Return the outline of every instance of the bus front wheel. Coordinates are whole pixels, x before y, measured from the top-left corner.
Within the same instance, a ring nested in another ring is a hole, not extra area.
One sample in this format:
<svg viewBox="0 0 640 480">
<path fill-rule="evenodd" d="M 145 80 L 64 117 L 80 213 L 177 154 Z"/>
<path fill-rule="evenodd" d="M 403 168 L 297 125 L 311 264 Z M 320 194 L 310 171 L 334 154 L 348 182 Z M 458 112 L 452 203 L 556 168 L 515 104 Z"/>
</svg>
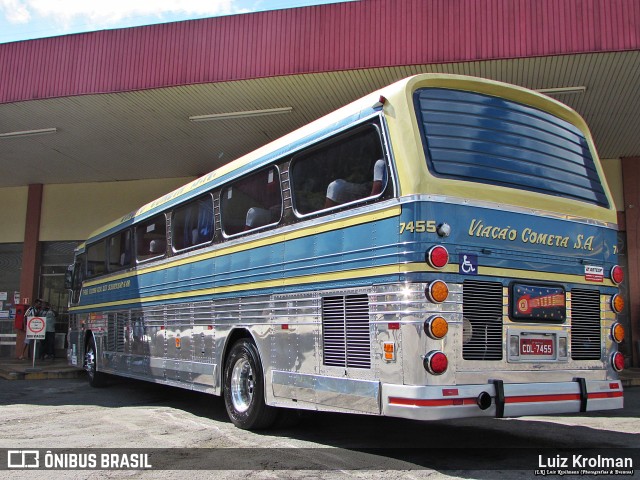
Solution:
<svg viewBox="0 0 640 480">
<path fill-rule="evenodd" d="M 224 399 L 227 412 L 234 425 L 239 428 L 249 430 L 265 429 L 273 425 L 277 415 L 277 410 L 265 404 L 264 377 L 260 357 L 256 345 L 248 339 L 239 339 L 230 350 L 225 366 L 224 375 Z"/>
<path fill-rule="evenodd" d="M 105 374 L 97 371 L 97 351 L 93 335 L 89 336 L 89 337 L 85 355 L 85 367 L 89 380 L 89 384 L 93 387 L 101 387 L 105 385 L 106 381 Z"/>
</svg>

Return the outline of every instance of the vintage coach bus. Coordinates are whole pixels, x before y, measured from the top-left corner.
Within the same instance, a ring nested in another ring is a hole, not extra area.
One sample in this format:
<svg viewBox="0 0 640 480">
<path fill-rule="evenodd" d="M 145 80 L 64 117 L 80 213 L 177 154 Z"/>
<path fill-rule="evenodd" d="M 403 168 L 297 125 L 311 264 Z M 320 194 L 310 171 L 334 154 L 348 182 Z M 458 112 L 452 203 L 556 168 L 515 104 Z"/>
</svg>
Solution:
<svg viewBox="0 0 640 480">
<path fill-rule="evenodd" d="M 616 319 L 624 304 L 617 287 L 624 277 L 616 261 L 616 212 L 587 126 L 575 112 L 555 100 L 522 88 L 476 78 L 446 75 L 419 75 L 399 81 L 318 120 L 183 187 L 96 231 L 79 248 L 67 279 L 72 290 L 68 359 L 71 364 L 87 370 L 91 386 L 103 383 L 107 373 L 223 395 L 230 418 L 241 429 L 269 428 L 286 410 L 301 409 L 372 414 L 424 420 L 477 416 L 516 416 L 622 408 L 624 392 L 616 374 L 625 364 L 617 348 L 625 333 Z"/>
</svg>

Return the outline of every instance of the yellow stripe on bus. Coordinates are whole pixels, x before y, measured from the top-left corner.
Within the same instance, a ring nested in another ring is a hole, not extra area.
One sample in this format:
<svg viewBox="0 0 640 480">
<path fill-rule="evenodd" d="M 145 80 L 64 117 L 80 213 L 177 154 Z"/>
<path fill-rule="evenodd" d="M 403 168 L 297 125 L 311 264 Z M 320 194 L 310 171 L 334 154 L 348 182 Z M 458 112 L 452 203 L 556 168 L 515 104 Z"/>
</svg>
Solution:
<svg viewBox="0 0 640 480">
<path fill-rule="evenodd" d="M 483 266 L 478 266 L 478 274 L 483 275 L 490 276 L 511 278 L 520 280 L 524 279 L 529 280 L 548 281 L 562 283 L 587 284 L 594 286 L 600 286 L 611 287 L 616 285 L 609 279 L 606 279 L 602 282 L 587 281 L 584 276 L 580 275 L 566 274 L 560 274 L 536 271 L 511 269 L 505 268 L 498 268 Z"/>
<path fill-rule="evenodd" d="M 399 216 L 401 212 L 401 206 L 395 206 L 375 212 L 360 214 L 346 219 L 309 227 L 287 233 L 277 233 L 272 236 L 228 247 L 223 246 L 219 249 L 207 252 L 183 259 L 171 261 L 153 267 L 143 268 L 134 272 L 129 272 L 86 282 L 83 287 L 88 287 L 104 283 L 180 266 L 222 256 L 280 243 L 327 232 Z"/>
<path fill-rule="evenodd" d="M 168 294 L 88 305 L 80 307 L 72 307 L 70 311 L 111 307 L 135 303 L 145 303 L 188 298 L 249 290 L 283 287 L 313 283 L 317 283 L 395 274 L 416 273 L 458 273 L 458 264 L 450 264 L 441 270 L 434 269 L 424 263 L 409 263 L 384 266 L 379 266 L 345 271 L 316 274 L 272 280 L 189 291 L 177 292 Z M 595 285 L 594 282 L 587 281 L 584 276 L 567 274 L 551 274 L 543 272 L 478 266 L 478 274 L 486 276 L 506 277 L 519 280 L 537 280 L 564 283 L 584 284 Z M 607 286 L 615 286 L 609 279 L 596 285 Z"/>
<path fill-rule="evenodd" d="M 412 272 L 417 272 L 425 269 L 425 265 L 421 263 L 415 264 L 399 264 L 377 267 L 368 267 L 362 269 L 316 274 L 257 282 L 204 289 L 191 291 L 187 291 L 141 298 L 95 304 L 79 307 L 71 307 L 72 311 L 80 309 L 109 307 L 133 303 L 143 303 L 218 294 L 235 292 L 245 290 L 252 290 L 322 282 L 326 282 L 365 277 Z"/>
</svg>

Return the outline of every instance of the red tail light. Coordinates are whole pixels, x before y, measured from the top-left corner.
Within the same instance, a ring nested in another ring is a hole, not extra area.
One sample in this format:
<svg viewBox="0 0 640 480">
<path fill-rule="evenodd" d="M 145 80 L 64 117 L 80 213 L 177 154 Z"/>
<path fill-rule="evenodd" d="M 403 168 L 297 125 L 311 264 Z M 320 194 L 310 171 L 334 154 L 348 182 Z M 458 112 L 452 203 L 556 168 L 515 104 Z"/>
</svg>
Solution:
<svg viewBox="0 0 640 480">
<path fill-rule="evenodd" d="M 624 356 L 619 352 L 617 352 L 612 355 L 612 365 L 615 371 L 619 372 L 623 370 L 624 368 Z"/>
<path fill-rule="evenodd" d="M 611 278 L 613 282 L 617 285 L 621 284 L 623 282 L 624 278 L 624 272 L 622 268 L 618 265 L 615 265 L 611 270 Z"/>
<path fill-rule="evenodd" d="M 449 255 L 447 249 L 441 245 L 437 245 L 428 250 L 426 256 L 427 263 L 432 267 L 436 269 L 441 269 L 445 267 L 449 261 Z"/>
<path fill-rule="evenodd" d="M 425 358 L 423 363 L 426 370 L 430 373 L 434 375 L 440 375 L 444 373 L 447 369 L 448 365 L 448 359 L 446 355 L 442 352 L 438 351 L 431 351 Z"/>
</svg>

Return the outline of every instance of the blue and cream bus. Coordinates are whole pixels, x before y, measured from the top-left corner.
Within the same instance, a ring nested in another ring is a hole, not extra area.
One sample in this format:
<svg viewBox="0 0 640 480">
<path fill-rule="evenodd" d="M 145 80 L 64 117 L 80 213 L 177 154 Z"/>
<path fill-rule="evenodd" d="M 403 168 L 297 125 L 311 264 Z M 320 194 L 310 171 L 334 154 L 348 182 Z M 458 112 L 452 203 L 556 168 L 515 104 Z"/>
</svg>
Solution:
<svg viewBox="0 0 640 480">
<path fill-rule="evenodd" d="M 292 409 L 346 412 L 426 420 L 478 416 L 500 417 L 615 409 L 623 406 L 623 390 L 617 374 L 625 365 L 618 347 L 625 334 L 616 317 L 624 305 L 618 286 L 624 277 L 616 259 L 616 213 L 587 125 L 573 110 L 550 98 L 519 87 L 476 78 L 447 75 L 417 75 L 387 86 L 160 198 L 93 233 L 78 249 L 67 279 L 72 292 L 68 358 L 71 364 L 87 370 L 91 385 L 100 386 L 108 373 L 222 395 L 233 424 L 246 429 L 267 428 Z"/>
</svg>

